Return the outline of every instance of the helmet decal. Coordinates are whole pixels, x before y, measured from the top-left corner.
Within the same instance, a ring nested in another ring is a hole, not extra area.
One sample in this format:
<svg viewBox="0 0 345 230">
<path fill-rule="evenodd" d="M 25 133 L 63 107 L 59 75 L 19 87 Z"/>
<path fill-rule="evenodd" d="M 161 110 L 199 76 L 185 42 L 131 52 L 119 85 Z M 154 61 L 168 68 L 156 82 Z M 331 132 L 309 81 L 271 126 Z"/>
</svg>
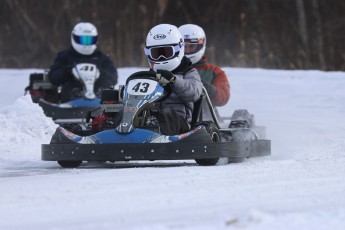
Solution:
<svg viewBox="0 0 345 230">
<path fill-rule="evenodd" d="M 153 38 L 153 39 L 158 40 L 164 39 L 167 37 L 163 34 L 156 34 Z"/>
<path fill-rule="evenodd" d="M 183 47 L 184 46 L 184 42 L 182 38 L 181 37 L 179 44 L 180 47 Z"/>
</svg>

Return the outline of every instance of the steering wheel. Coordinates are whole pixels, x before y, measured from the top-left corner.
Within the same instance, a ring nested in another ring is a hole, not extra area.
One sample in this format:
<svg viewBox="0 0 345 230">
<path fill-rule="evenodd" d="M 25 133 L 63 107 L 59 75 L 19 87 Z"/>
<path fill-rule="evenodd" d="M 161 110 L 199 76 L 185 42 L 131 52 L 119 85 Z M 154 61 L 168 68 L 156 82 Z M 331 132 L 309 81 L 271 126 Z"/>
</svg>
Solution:
<svg viewBox="0 0 345 230">
<path fill-rule="evenodd" d="M 153 80 L 157 82 L 158 82 L 158 80 L 156 76 L 156 72 L 152 71 L 141 71 L 134 73 L 128 77 L 126 81 L 126 84 L 127 86 L 128 82 L 134 79 L 148 79 Z M 166 84 L 168 85 L 162 86 L 164 88 L 165 94 L 160 100 L 162 100 L 168 97 L 169 97 L 172 92 L 172 85 L 170 84 Z"/>
</svg>

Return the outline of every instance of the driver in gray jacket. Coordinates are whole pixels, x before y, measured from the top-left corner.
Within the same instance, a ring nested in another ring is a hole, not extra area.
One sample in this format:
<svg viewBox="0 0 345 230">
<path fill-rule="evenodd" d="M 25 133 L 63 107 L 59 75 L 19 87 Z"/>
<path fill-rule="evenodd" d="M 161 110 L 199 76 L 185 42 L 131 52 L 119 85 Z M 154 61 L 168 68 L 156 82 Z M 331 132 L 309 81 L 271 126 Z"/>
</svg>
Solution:
<svg viewBox="0 0 345 230">
<path fill-rule="evenodd" d="M 161 85 L 172 84 L 172 92 L 170 96 L 161 102 L 160 109 L 156 116 L 160 124 L 161 134 L 170 135 L 182 133 L 189 131 L 191 118 L 193 109 L 193 105 L 200 97 L 203 86 L 197 70 L 193 68 L 190 60 L 184 56 L 184 39 L 176 26 L 168 24 L 161 24 L 152 28 L 149 32 L 146 39 L 145 53 L 147 56 L 151 69 L 157 73 L 157 77 Z"/>
<path fill-rule="evenodd" d="M 145 50 L 151 70 L 157 73 L 156 76 L 161 85 L 165 86 L 170 83 L 172 90 L 171 94 L 160 102 L 159 107 L 150 109 L 150 115 L 146 122 L 148 126 L 155 126 L 159 123 L 161 134 L 168 135 L 172 135 L 184 133 L 190 131 L 190 125 L 194 103 L 200 98 L 203 87 L 198 71 L 192 67 L 192 63 L 189 58 L 184 56 L 184 41 L 180 32 L 176 26 L 168 24 L 161 24 L 152 28 L 147 35 Z M 108 121 L 108 115 L 101 114 L 93 120 L 92 127 L 95 132 L 102 130 L 103 123 Z M 119 112 L 114 117 L 109 120 L 110 126 L 116 126 L 120 124 L 123 113 Z"/>
</svg>

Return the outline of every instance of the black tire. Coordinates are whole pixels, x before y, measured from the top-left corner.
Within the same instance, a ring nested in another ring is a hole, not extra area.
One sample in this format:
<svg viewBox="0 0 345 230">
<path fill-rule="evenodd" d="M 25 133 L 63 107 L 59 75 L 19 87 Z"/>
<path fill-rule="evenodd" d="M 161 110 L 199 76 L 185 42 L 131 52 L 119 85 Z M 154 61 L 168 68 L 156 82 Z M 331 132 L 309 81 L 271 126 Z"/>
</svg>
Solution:
<svg viewBox="0 0 345 230">
<path fill-rule="evenodd" d="M 205 126 L 207 131 L 210 135 L 212 140 L 212 142 L 220 142 L 221 140 L 221 136 L 219 131 L 217 127 L 213 122 L 209 121 L 202 121 L 204 122 L 199 122 L 195 124 L 195 127 L 200 125 L 204 125 Z M 217 164 L 219 160 L 219 158 L 209 158 L 205 159 L 195 159 L 196 163 L 202 166 L 212 166 Z"/>
<path fill-rule="evenodd" d="M 61 167 L 66 168 L 75 168 L 79 167 L 82 163 L 82 161 L 58 161 L 58 163 Z"/>
</svg>

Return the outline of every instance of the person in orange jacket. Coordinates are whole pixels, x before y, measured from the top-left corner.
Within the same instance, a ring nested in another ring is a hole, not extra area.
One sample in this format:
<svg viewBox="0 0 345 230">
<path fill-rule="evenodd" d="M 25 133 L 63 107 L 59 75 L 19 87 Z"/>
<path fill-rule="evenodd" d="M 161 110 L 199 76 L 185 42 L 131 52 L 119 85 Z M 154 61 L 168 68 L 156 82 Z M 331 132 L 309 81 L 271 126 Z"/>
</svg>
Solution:
<svg viewBox="0 0 345 230">
<path fill-rule="evenodd" d="M 207 63 L 207 58 L 204 54 L 206 49 L 206 36 L 204 30 L 200 26 L 193 24 L 186 24 L 179 27 L 179 29 L 184 38 L 185 46 L 185 55 L 191 60 L 193 65 L 198 71 L 204 86 L 214 106 L 222 106 L 226 105 L 230 98 L 230 86 L 227 75 L 225 73 L 221 68 L 215 65 Z"/>
</svg>

